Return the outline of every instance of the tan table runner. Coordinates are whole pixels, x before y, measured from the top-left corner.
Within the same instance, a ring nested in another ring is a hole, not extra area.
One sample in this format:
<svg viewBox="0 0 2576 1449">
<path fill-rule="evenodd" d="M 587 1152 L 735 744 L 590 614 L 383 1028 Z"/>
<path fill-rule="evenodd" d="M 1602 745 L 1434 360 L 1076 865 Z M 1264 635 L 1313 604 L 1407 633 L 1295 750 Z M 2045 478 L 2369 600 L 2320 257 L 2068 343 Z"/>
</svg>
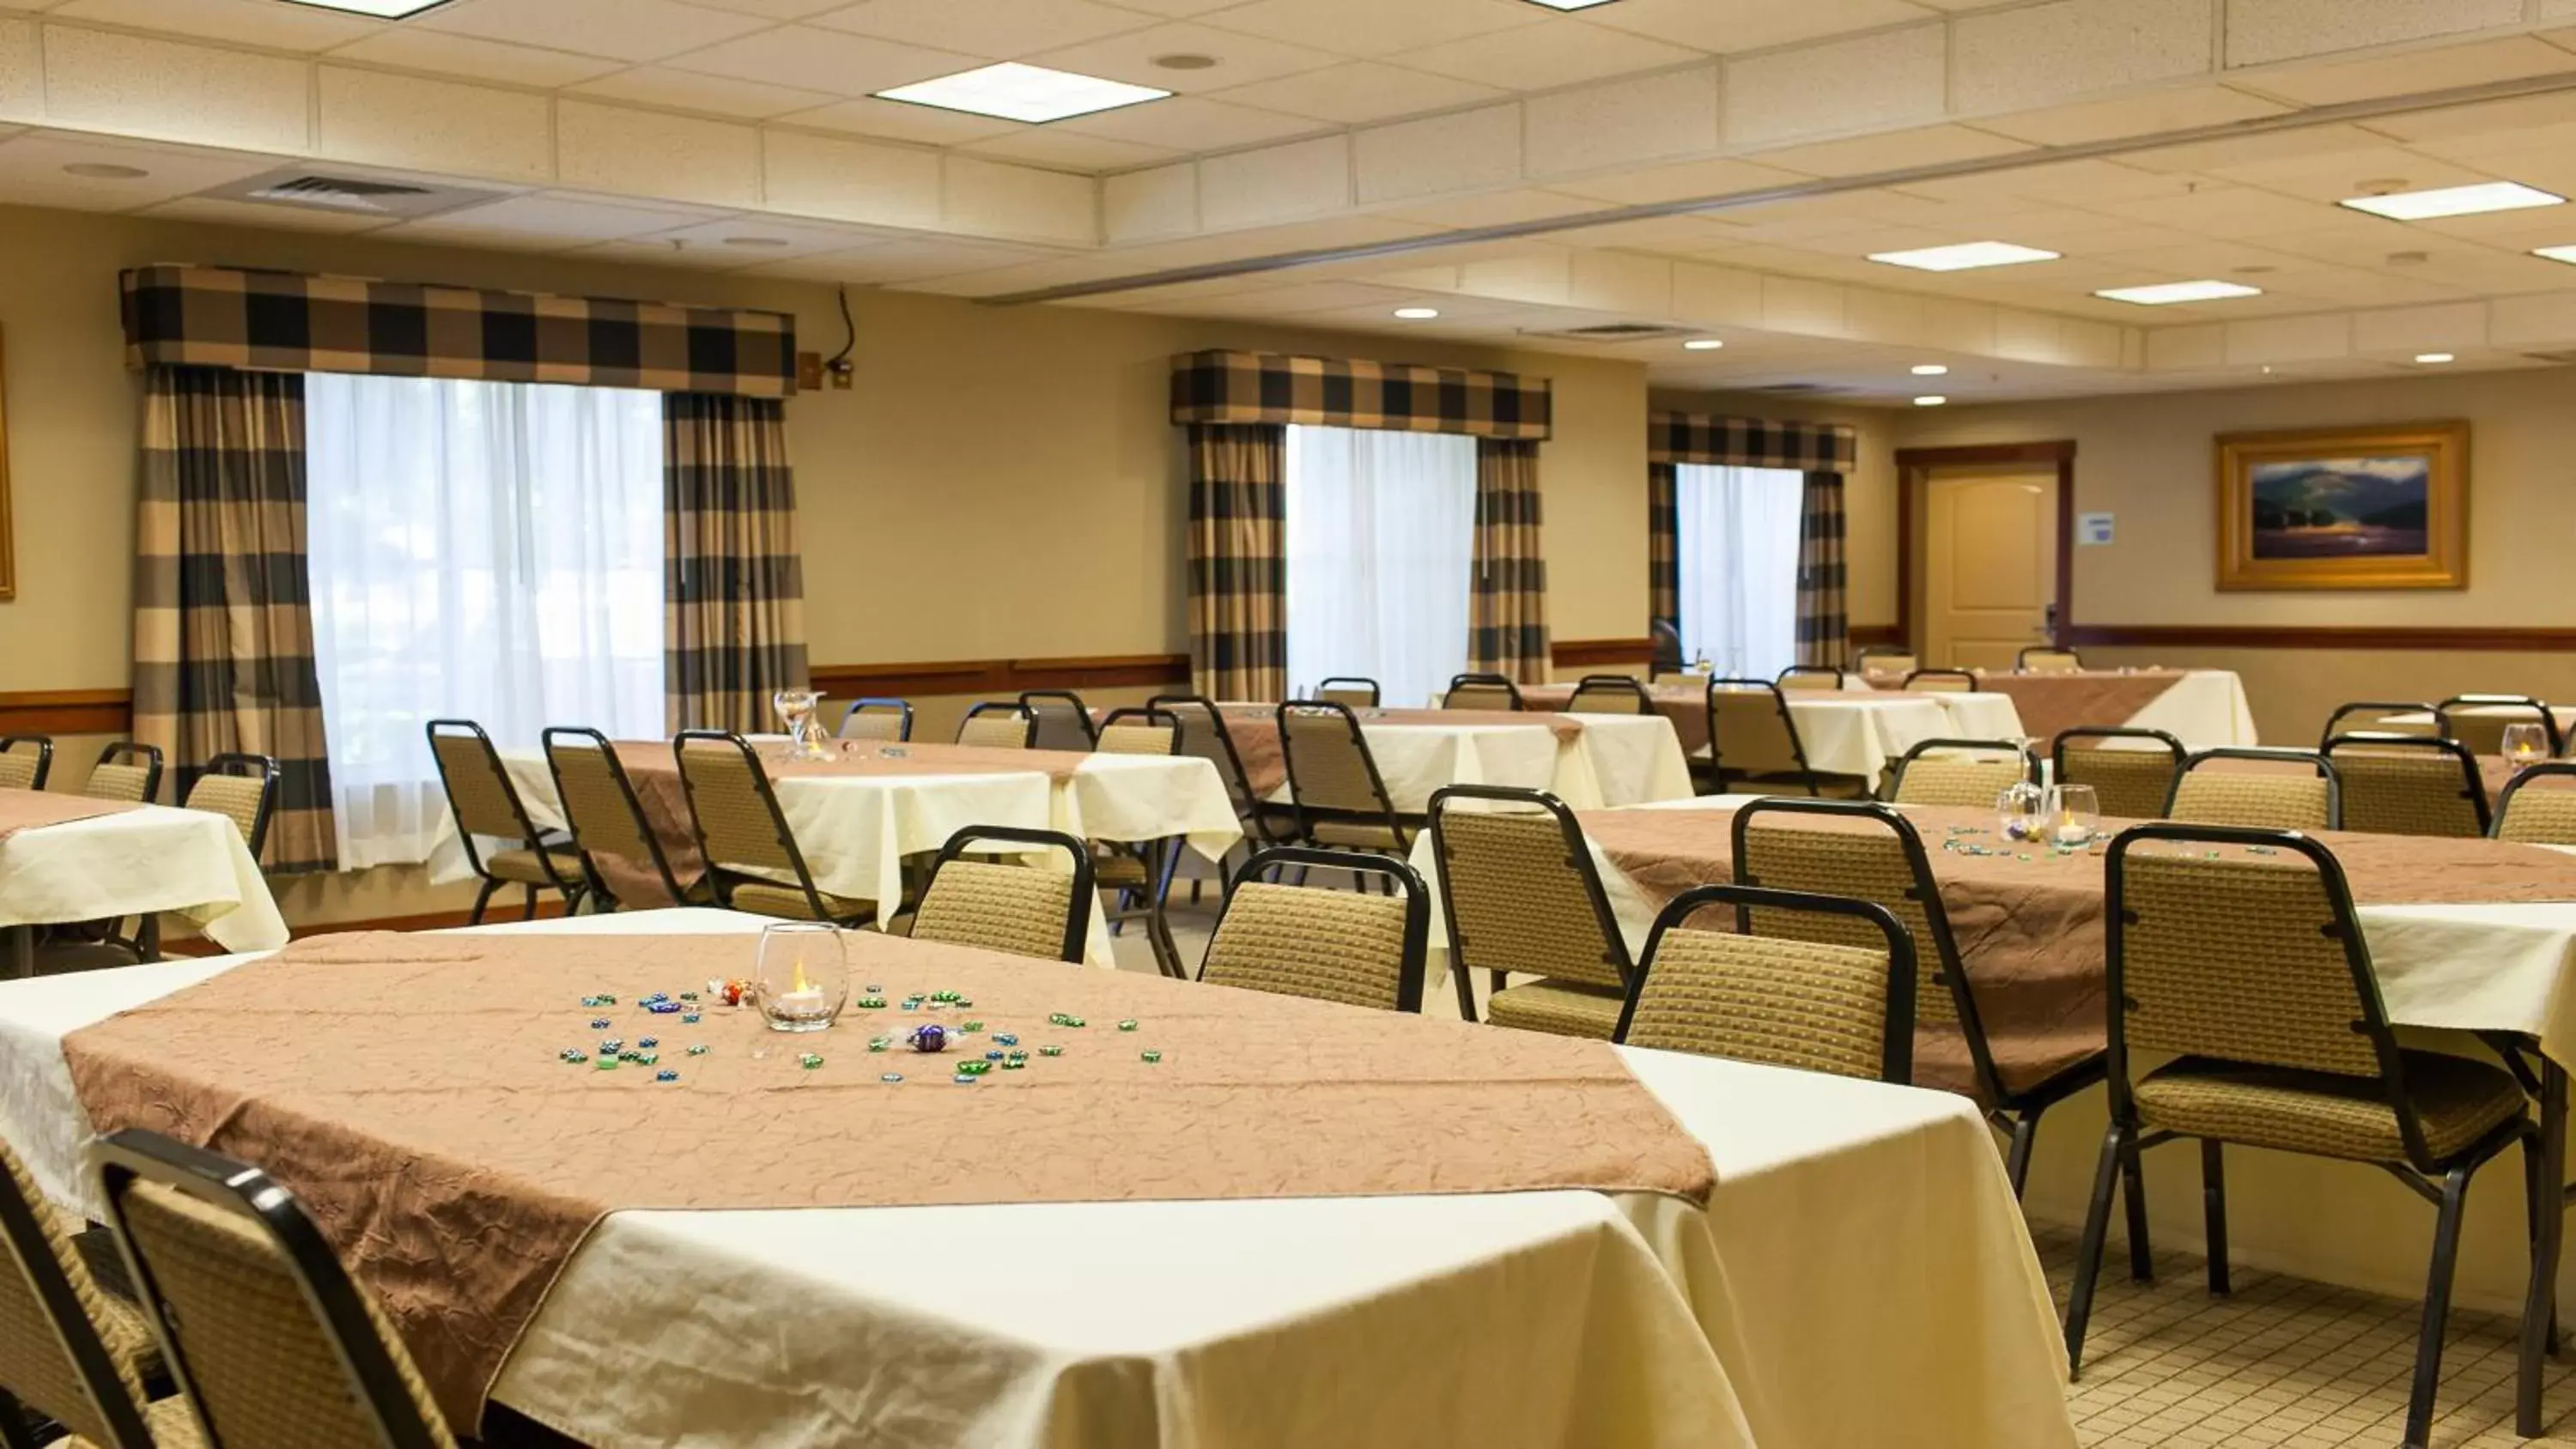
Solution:
<svg viewBox="0 0 2576 1449">
<path fill-rule="evenodd" d="M 66 1037 L 63 1047 L 82 1106 L 100 1132 L 143 1126 L 261 1165 L 304 1198 L 335 1246 L 390 1311 L 454 1424 L 474 1425 L 490 1382 L 567 1259 L 602 1214 L 623 1209 L 736 1209 L 1477 1193 L 1557 1189 L 1663 1192 L 1704 1204 L 1715 1180 L 1708 1155 L 1604 1044 L 1121 973 L 1082 971 L 858 931 L 844 936 L 856 986 L 880 985 L 886 998 L 954 989 L 972 1010 L 851 1010 L 833 1031 L 799 1037 L 767 1032 L 749 1012 L 709 1008 L 699 1026 L 641 1010 L 639 999 L 750 972 L 758 937 L 433 936 L 368 933 L 319 937 Z M 971 1019 L 987 1026 L 950 1055 L 867 1051 L 870 1035 Z M 659 1066 L 567 1064 L 559 1053 L 657 1036 Z M 956 1086 L 952 1065 L 991 1050 L 997 1033 L 1016 1034 L 1028 1063 Z M 936 1251 L 887 1224 L 874 1252 Z M 1054 1012 L 1086 1018 L 1081 1029 L 1049 1025 Z M 578 1005 L 600 991 L 618 997 L 613 1008 Z"/>
<path fill-rule="evenodd" d="M 143 808 L 139 803 L 106 800 L 57 792 L 21 789 L 0 789 L 0 845 L 19 831 L 68 823 Z"/>
<path fill-rule="evenodd" d="M 1219 706 L 1219 713 L 1243 766 L 1254 799 L 1265 799 L 1286 783 L 1286 769 L 1274 705 L 1229 703 Z M 1546 726 L 1562 744 L 1579 736 L 1584 726 L 1578 716 L 1532 712 L 1363 707 L 1352 711 L 1364 728 L 1372 726 Z"/>
<path fill-rule="evenodd" d="M 2096 671 L 2056 674 L 1977 673 L 1977 689 L 2011 696 L 2026 734 L 2040 740 L 2042 751 L 2063 730 L 2080 727 L 2122 727 L 2184 678 L 2184 671 L 2160 670 L 2125 674 Z"/>
<path fill-rule="evenodd" d="M 1953 824 L 1981 832 L 1957 838 L 1990 847 L 2001 845 L 1990 810 L 1923 807 L 1903 811 L 1923 840 L 1998 1066 L 2009 1085 L 2031 1084 L 2103 1046 L 2103 858 L 2096 854 L 1971 855 L 1943 849 Z M 2576 901 L 2576 856 L 2514 844 L 2342 832 L 2313 832 L 2336 855 L 2360 905 Z M 1731 813 L 1674 811 L 1600 811 L 1579 814 L 1584 830 L 1612 862 L 1660 904 L 1694 885 L 1732 880 Z M 1963 1042 L 1953 1027 L 1917 1027 L 1917 1083 L 1966 1093 L 1974 1085 Z M 1772 819 L 1789 828 L 1871 828 L 1850 823 Z M 2113 833 L 2127 822 L 2105 821 Z"/>
</svg>

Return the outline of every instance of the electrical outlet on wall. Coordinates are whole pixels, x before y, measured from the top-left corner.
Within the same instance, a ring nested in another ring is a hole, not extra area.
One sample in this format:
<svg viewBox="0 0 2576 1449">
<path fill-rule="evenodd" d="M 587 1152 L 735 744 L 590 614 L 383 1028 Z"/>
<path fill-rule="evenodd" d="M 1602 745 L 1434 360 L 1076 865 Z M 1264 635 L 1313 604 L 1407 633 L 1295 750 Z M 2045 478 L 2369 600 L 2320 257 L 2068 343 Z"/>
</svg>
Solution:
<svg viewBox="0 0 2576 1449">
<path fill-rule="evenodd" d="M 796 373 L 798 389 L 807 391 L 818 390 L 823 386 L 824 366 L 820 352 L 798 352 L 796 356 Z M 840 382 L 840 386 L 846 387 L 846 382 Z"/>
</svg>

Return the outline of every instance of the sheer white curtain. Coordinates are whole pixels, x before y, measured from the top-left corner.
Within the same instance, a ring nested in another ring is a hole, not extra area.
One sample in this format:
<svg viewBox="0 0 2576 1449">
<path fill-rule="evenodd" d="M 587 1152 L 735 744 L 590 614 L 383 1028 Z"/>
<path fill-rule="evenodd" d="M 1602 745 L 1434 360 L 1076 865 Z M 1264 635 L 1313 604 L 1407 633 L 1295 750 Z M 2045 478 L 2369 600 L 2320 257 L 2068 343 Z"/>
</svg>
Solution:
<svg viewBox="0 0 2576 1449">
<path fill-rule="evenodd" d="M 307 376 L 309 556 L 315 638 L 342 869 L 425 860 L 443 806 L 423 727 L 431 718 L 466 717 L 481 723 L 500 747 L 534 747 L 548 724 L 588 725 L 620 738 L 664 734 L 662 443 L 659 394 L 621 389 L 315 374 Z"/>
<path fill-rule="evenodd" d="M 1460 435 L 1292 426 L 1287 429 L 1285 460 L 1287 662 L 1292 685 L 1310 689 L 1328 676 L 1355 675 L 1376 679 L 1388 706 L 1417 706 L 1442 690 L 1467 663 L 1476 481 L 1476 440 Z"/>
<path fill-rule="evenodd" d="M 1681 630 L 1686 659 L 1708 658 L 1718 676 L 1771 679 L 1796 661 L 1797 582 L 1804 479 L 1798 470 L 1684 465 L 1676 467 Z"/>
</svg>

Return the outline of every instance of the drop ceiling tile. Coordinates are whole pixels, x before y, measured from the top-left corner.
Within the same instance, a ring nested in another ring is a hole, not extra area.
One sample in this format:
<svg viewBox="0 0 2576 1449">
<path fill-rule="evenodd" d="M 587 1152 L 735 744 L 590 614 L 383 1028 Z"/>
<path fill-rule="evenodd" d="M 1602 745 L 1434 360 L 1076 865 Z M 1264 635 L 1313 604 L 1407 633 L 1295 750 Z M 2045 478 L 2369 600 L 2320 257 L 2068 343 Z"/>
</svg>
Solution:
<svg viewBox="0 0 2576 1449">
<path fill-rule="evenodd" d="M 1692 255 L 1738 241 L 1737 229 L 1701 216 L 1681 215 L 1574 228 L 1544 234 L 1547 241 L 1581 247 L 1614 247 L 1646 252 Z"/>
<path fill-rule="evenodd" d="M 2081 160 L 2029 165 L 2009 170 L 1909 184 L 1897 189 L 1905 193 L 1948 202 L 1987 205 L 2025 201 L 2080 206 L 2103 200 L 2132 200 L 2179 193 L 2188 188 L 2186 179 L 2169 174 L 2152 172 L 2105 160 Z"/>
<path fill-rule="evenodd" d="M 736 119 L 761 120 L 835 103 L 831 95 L 725 77 L 654 67 L 637 67 L 574 87 L 573 93 L 598 99 L 704 113 Z"/>
<path fill-rule="evenodd" d="M 2030 149 L 2020 142 L 1964 126 L 1944 125 L 1890 132 L 1874 136 L 1782 148 L 1753 156 L 1756 162 L 1822 176 L 1841 176 L 2005 155 Z"/>
<path fill-rule="evenodd" d="M 2565 196 L 2576 197 L 2576 145 L 2555 143 L 2544 132 L 2539 135 L 2539 149 L 2507 151 L 2485 151 L 2462 159 L 2465 165 L 2483 175 L 2511 179 Z"/>
<path fill-rule="evenodd" d="M 863 97 L 776 118 L 779 123 L 933 145 L 945 145 L 1015 133 L 1026 128 L 1019 123 L 923 105 Z"/>
<path fill-rule="evenodd" d="M 381 22 L 309 6 L 276 4 L 271 0 L 72 0 L 48 13 L 48 19 L 102 24 L 211 39 L 275 50 L 320 51 L 358 39 L 384 27 Z"/>
<path fill-rule="evenodd" d="M 1303 218 L 1343 209 L 1350 205 L 1350 144 L 1347 136 L 1330 136 L 1207 158 L 1199 162 L 1202 224 L 1213 231 Z"/>
<path fill-rule="evenodd" d="M 1152 26 L 1156 18 L 1139 12 L 1081 0 L 868 0 L 813 17 L 811 24 L 920 46 L 997 57 L 1019 57 Z"/>
<path fill-rule="evenodd" d="M 341 234 L 353 234 L 383 229 L 392 224 L 382 216 L 344 213 L 317 208 L 282 206 L 194 196 L 184 197 L 145 208 L 136 214 L 177 221 L 278 231 L 306 231 Z M 5 182 L 0 182 L 0 192 L 5 192 Z"/>
<path fill-rule="evenodd" d="M 1241 3 L 1241 0 L 1117 0 L 1123 8 L 1133 9 L 1168 18 L 1187 18 Z"/>
<path fill-rule="evenodd" d="M 821 218 L 904 227 L 935 228 L 941 218 L 941 154 L 929 150 L 769 129 L 763 133 L 763 196 L 768 209 Z"/>
<path fill-rule="evenodd" d="M 1726 67 L 1724 101 L 1725 136 L 1732 147 L 1759 146 L 1806 137 L 1853 134 L 1935 119 L 1944 113 L 1947 38 L 1942 24 L 1926 24 L 1737 59 Z M 1867 86 L 1852 87 L 1850 76 L 1868 75 Z"/>
<path fill-rule="evenodd" d="M 1209 151 L 1256 145 L 1314 133 L 1321 124 L 1309 119 L 1191 96 L 1175 96 L 1156 101 L 1051 123 L 1048 128 L 1180 151 Z"/>
<path fill-rule="evenodd" d="M 551 243 L 557 248 L 659 233 L 703 218 L 701 211 L 648 207 L 555 194 L 533 194 L 513 197 L 391 227 L 382 234 L 389 239 L 412 241 L 448 240 L 470 237 L 491 241 L 506 239 Z"/>
<path fill-rule="evenodd" d="M 31 120 L 43 118 L 42 69 L 37 27 L 32 20 L 0 18 L 0 120 L 13 118 Z"/>
<path fill-rule="evenodd" d="M 1448 77 L 1371 62 L 1346 62 L 1274 80 L 1238 86 L 1217 92 L 1216 99 L 1340 124 L 1359 124 L 1414 113 L 1451 108 L 1504 97 L 1503 90 Z"/>
<path fill-rule="evenodd" d="M 989 58 L 918 47 L 807 26 L 785 26 L 669 58 L 674 68 L 860 98 L 874 92 L 977 67 Z"/>
<path fill-rule="evenodd" d="M 317 69 L 315 112 L 319 149 L 334 160 L 540 183 L 552 178 L 554 159 L 550 138 L 550 102 L 539 94 L 322 64 Z"/>
<path fill-rule="evenodd" d="M 2576 147 L 2576 91 L 2556 93 L 2384 117 L 2364 123 L 2365 129 L 2409 144 L 2429 155 L 2468 160 L 2481 151 Z"/>
<path fill-rule="evenodd" d="M 2056 0 L 2050 3 L 1962 18 L 1951 25 L 1952 50 L 1951 105 L 1969 113 L 2026 109 L 2118 89 L 2203 75 L 2212 68 L 2214 13 L 2205 0 Z"/>
<path fill-rule="evenodd" d="M 931 278 L 964 275 L 1040 260 L 1056 254 L 1044 250 L 986 243 L 966 242 L 944 239 L 898 239 L 853 251 L 751 268 L 753 274 L 790 276 L 810 280 L 900 286 Z"/>
<path fill-rule="evenodd" d="M 405 26 L 387 29 L 330 53 L 330 59 L 550 89 L 569 85 L 615 71 L 624 63 L 611 59 L 506 43 Z"/>
<path fill-rule="evenodd" d="M 1617 205 L 1637 205 L 1716 197 L 1789 185 L 1811 178 L 1808 174 L 1786 168 L 1727 158 L 1641 169 L 1626 173 L 1551 182 L 1551 190 Z"/>
<path fill-rule="evenodd" d="M 1037 53 L 1028 58 L 1034 64 L 1187 94 L 1214 92 L 1325 67 L 1340 59 L 1332 53 L 1188 23 L 1166 23 L 1084 44 Z M 1218 63 L 1205 69 L 1173 70 L 1154 65 L 1152 58 L 1171 54 L 1194 54 L 1213 57 Z"/>
<path fill-rule="evenodd" d="M 1449 229 L 1460 229 L 1504 225 L 1570 215 L 1601 208 L 1599 203 L 1587 198 L 1544 190 L 1518 190 L 1439 199 L 1383 211 L 1382 216 Z"/>
<path fill-rule="evenodd" d="M 2252 186 L 2314 201 L 2332 203 L 2367 192 L 2409 190 L 2470 184 L 2495 179 L 2480 170 L 2433 159 L 2392 146 L 2319 157 L 2208 168 L 2208 174 L 2223 180 Z"/>
<path fill-rule="evenodd" d="M 1095 172 L 1151 167 L 1175 157 L 1175 150 L 1049 127 L 1029 127 L 1015 134 L 965 144 L 961 152 L 1065 170 Z"/>
<path fill-rule="evenodd" d="M 46 118 L 55 122 L 113 132 L 299 153 L 310 146 L 307 65 L 301 60 L 66 26 L 47 27 L 43 50 Z"/>
<path fill-rule="evenodd" d="M 1658 40 L 1709 52 L 1728 53 L 1763 49 L 1927 18 L 1933 11 L 1907 0 L 1737 0 L 1721 7 L 1704 0 L 1624 0 L 1584 16 L 1590 21 Z"/>
<path fill-rule="evenodd" d="M 1356 197 L 1364 205 L 1509 185 L 1522 177 L 1521 108 L 1512 103 L 1365 128 L 1353 136 Z"/>
<path fill-rule="evenodd" d="M 1571 18 L 1553 18 L 1534 25 L 1400 53 L 1389 58 L 1398 65 L 1510 90 L 1538 90 L 1686 64 L 1705 54 Z"/>
<path fill-rule="evenodd" d="M 1718 69 L 1707 65 L 1656 76 L 1607 82 L 1533 97 L 1524 103 L 1531 175 L 1566 175 L 1715 150 L 1720 142 Z"/>
<path fill-rule="evenodd" d="M 129 211 L 256 175 L 276 164 L 268 157 L 230 155 L 183 147 L 116 141 L 62 132 L 25 131 L 0 140 L 0 203 L 97 211 Z M 124 179 L 80 177 L 64 173 L 65 165 L 102 164 L 135 167 L 147 174 Z"/>
<path fill-rule="evenodd" d="M 761 19 L 661 0 L 459 0 L 428 11 L 407 24 L 425 29 L 637 62 L 660 59 L 760 29 Z"/>
<path fill-rule="evenodd" d="M 2335 64 L 2302 66 L 2235 76 L 2230 83 L 2305 105 L 2326 105 L 2377 97 L 2403 95 L 2576 70 L 2576 54 L 2529 37 L 2513 37 Z"/>
<path fill-rule="evenodd" d="M 2512 24 L 2523 20 L 2523 0 L 2230 0 L 2227 11 L 2226 62 L 2232 68 Z"/>
<path fill-rule="evenodd" d="M 1205 17 L 1211 26 L 1348 55 L 1377 56 L 1539 24 L 1550 16 L 1548 9 L 1519 0 L 1411 0 L 1392 6 L 1377 0 L 1254 0 Z"/>
<path fill-rule="evenodd" d="M 817 14 L 845 7 L 851 0 L 682 0 L 685 4 L 753 16 L 772 21 L 790 21 L 804 19 Z"/>
<path fill-rule="evenodd" d="M 2327 206 L 2250 187 L 2214 185 L 2186 194 L 2142 201 L 2101 203 L 2090 209 L 2146 223 L 2222 239 L 2238 239 L 2297 232 L 2322 225 L 2330 219 Z"/>
<path fill-rule="evenodd" d="M 761 189 L 761 136 L 753 127 L 566 99 L 556 104 L 556 146 L 559 178 L 567 185 L 614 193 L 654 196 L 721 206 L 758 205 Z"/>
<path fill-rule="evenodd" d="M 2047 108 L 2022 114 L 1981 118 L 1977 123 L 1981 129 L 2042 145 L 2077 145 L 2286 114 L 2292 107 L 2220 86 L 2196 86 Z"/>
<path fill-rule="evenodd" d="M 2122 159 L 2135 168 L 2164 172 L 2213 173 L 2228 169 L 2279 164 L 2330 165 L 2334 157 L 2386 149 L 2386 140 L 2357 125 L 2317 125 L 2261 134 L 2129 153 Z"/>
</svg>

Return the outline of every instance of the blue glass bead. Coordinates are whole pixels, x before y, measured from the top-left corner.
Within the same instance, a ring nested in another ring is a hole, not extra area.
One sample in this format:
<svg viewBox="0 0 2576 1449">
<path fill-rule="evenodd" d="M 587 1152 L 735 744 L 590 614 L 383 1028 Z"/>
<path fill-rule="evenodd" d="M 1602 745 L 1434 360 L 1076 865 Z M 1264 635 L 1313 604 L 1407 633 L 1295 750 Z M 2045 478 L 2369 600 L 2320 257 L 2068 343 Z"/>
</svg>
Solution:
<svg viewBox="0 0 2576 1449">
<path fill-rule="evenodd" d="M 590 1023 L 591 1028 L 595 1030 L 604 1030 L 613 1026 L 613 1021 L 609 1018 L 594 1018 Z"/>
<path fill-rule="evenodd" d="M 961 1085 L 974 1085 L 977 1080 L 976 1076 L 960 1074 L 951 1079 L 954 1084 Z"/>
<path fill-rule="evenodd" d="M 1005 1059 L 1006 1054 L 999 1050 L 992 1050 L 984 1054 L 987 1061 L 1001 1061 Z"/>
<path fill-rule="evenodd" d="M 647 1009 L 655 1014 L 674 1014 L 680 1012 L 681 1008 L 679 1003 L 667 1000 L 653 1004 Z"/>
<path fill-rule="evenodd" d="M 656 1073 L 655 1081 L 660 1082 L 675 1082 L 680 1079 L 680 1075 L 676 1070 L 668 1069 L 662 1069 Z"/>
<path fill-rule="evenodd" d="M 638 1039 L 637 1046 L 643 1049 L 652 1049 L 659 1045 L 657 1037 L 646 1036 Z"/>
<path fill-rule="evenodd" d="M 923 1053 L 936 1053 L 945 1050 L 948 1044 L 946 1028 L 934 1023 L 915 1028 L 909 1035 L 909 1041 L 914 1050 Z"/>
<path fill-rule="evenodd" d="M 1017 1034 L 1002 1033 L 993 1035 L 993 1041 L 1001 1046 L 1010 1047 L 1017 1046 L 1019 1042 Z"/>
<path fill-rule="evenodd" d="M 599 1045 L 599 1050 L 603 1053 L 613 1055 L 623 1049 L 624 1043 L 622 1039 L 614 1038 L 602 1039 Z"/>
</svg>

